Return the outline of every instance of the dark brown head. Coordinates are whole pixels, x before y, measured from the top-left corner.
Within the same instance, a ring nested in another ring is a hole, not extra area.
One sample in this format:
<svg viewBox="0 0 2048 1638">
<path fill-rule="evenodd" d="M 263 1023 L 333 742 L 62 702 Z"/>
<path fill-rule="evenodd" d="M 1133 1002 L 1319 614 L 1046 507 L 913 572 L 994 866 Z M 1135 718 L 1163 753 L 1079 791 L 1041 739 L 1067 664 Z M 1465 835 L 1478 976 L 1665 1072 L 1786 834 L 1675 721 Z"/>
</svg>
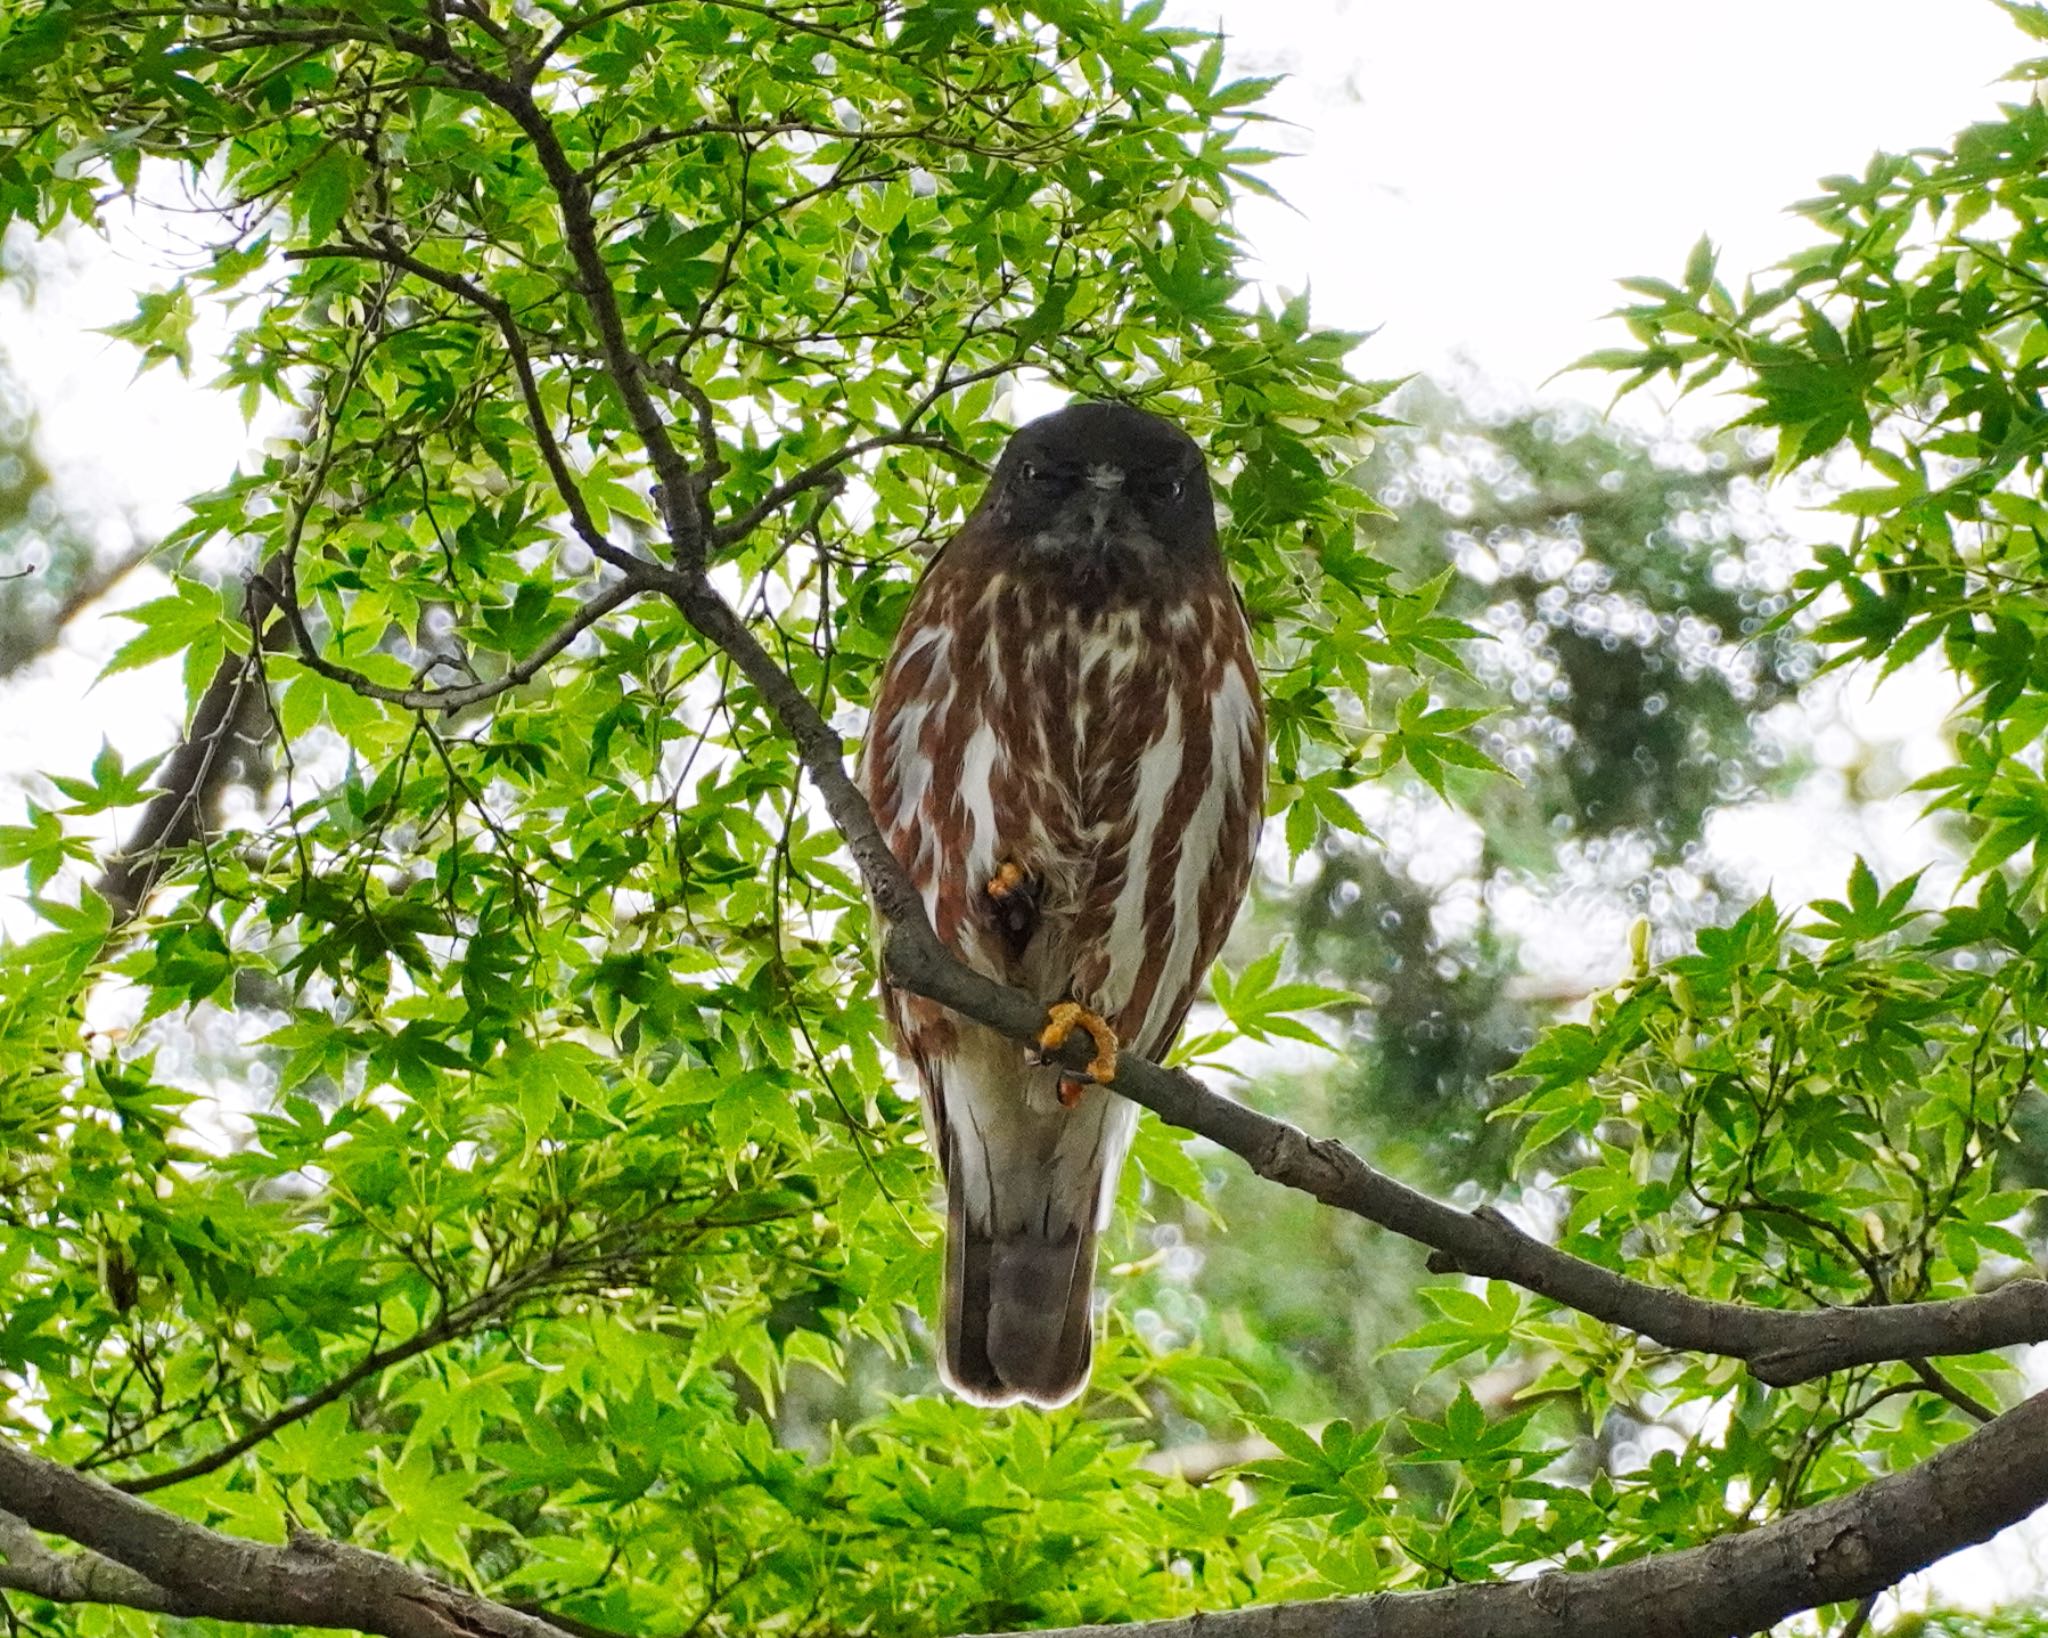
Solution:
<svg viewBox="0 0 2048 1638">
<path fill-rule="evenodd" d="M 1134 586 L 1149 581 L 1184 582 L 1218 562 L 1217 528 L 1204 460 L 1196 442 L 1171 422 L 1132 407 L 1110 403 L 1080 403 L 1034 420 L 1013 434 L 978 511 L 1015 556 L 1016 567 L 1054 570 L 1074 583 Z"/>
</svg>

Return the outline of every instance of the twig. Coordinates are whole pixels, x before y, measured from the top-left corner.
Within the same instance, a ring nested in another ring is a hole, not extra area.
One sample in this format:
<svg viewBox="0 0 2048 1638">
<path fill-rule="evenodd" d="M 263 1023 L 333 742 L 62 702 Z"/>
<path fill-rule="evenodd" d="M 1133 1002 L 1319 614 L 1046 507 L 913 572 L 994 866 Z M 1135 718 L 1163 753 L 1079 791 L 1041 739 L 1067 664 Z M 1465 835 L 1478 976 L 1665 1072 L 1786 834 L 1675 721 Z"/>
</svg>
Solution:
<svg viewBox="0 0 2048 1638">
<path fill-rule="evenodd" d="M 319 675 L 342 684 L 362 696 L 412 710 L 454 710 L 488 700 L 532 680 L 555 657 L 604 616 L 659 584 L 647 565 L 637 563 L 633 572 L 590 595 L 569 618 L 499 676 L 475 683 L 433 688 L 400 688 L 378 683 L 357 671 L 325 658 L 296 603 L 283 597 L 280 588 L 264 586 L 278 602 L 294 641 L 299 662 Z"/>
</svg>

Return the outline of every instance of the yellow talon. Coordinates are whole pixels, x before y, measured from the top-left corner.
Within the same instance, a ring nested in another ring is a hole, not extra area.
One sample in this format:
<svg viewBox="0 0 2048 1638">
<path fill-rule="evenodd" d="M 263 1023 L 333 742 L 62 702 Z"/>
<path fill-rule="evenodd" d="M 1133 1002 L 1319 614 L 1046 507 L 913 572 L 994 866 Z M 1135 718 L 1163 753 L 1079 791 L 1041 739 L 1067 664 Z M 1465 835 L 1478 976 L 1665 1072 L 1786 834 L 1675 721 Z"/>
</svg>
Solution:
<svg viewBox="0 0 2048 1638">
<path fill-rule="evenodd" d="M 1023 871 L 1012 861 L 1005 860 L 986 885 L 986 891 L 989 897 L 1000 903 L 1008 899 L 1028 885 L 1028 879 Z"/>
<path fill-rule="evenodd" d="M 1047 1022 L 1039 1038 L 1040 1050 L 1048 1055 L 1060 1051 L 1076 1029 L 1085 1031 L 1093 1043 L 1096 1052 L 1084 1071 L 1096 1083 L 1106 1083 L 1113 1079 L 1116 1071 L 1118 1042 L 1114 1031 L 1104 1019 L 1074 1001 L 1054 1004 L 1048 1011 Z M 1060 1092 L 1062 1106 L 1071 1107 L 1079 1100 L 1080 1090 L 1076 1083 L 1063 1082 Z M 1067 1095 L 1069 1085 L 1076 1087 L 1071 1098 Z"/>
</svg>

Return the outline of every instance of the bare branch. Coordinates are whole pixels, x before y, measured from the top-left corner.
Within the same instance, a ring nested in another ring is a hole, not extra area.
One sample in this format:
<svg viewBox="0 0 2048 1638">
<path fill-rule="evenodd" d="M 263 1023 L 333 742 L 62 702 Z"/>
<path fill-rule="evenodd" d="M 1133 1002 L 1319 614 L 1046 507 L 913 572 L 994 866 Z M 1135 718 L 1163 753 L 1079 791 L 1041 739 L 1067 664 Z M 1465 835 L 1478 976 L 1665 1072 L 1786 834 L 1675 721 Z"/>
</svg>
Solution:
<svg viewBox="0 0 2048 1638">
<path fill-rule="evenodd" d="M 433 1580 L 390 1558 L 301 1532 L 283 1548 L 227 1537 L 108 1485 L 0 1442 L 0 1513 L 10 1514 L 30 1528 L 61 1537 L 132 1571 L 144 1585 L 127 1584 L 147 1608 L 170 1606 L 179 1614 L 274 1625 L 344 1628 L 399 1638 L 560 1638 L 561 1628 Z M 57 1574 L 44 1555 L 23 1550 L 30 1573 Z M 0 1576 L 16 1569 L 15 1538 L 9 1537 L 9 1562 Z M 96 1565 L 78 1572 L 91 1579 Z"/>
<path fill-rule="evenodd" d="M 199 1614 L 181 1599 L 125 1565 L 89 1550 L 64 1553 L 45 1546 L 27 1524 L 10 1512 L 0 1511 L 0 1589 L 23 1592 L 60 1604 L 109 1604 L 144 1611 L 181 1615 Z"/>
</svg>

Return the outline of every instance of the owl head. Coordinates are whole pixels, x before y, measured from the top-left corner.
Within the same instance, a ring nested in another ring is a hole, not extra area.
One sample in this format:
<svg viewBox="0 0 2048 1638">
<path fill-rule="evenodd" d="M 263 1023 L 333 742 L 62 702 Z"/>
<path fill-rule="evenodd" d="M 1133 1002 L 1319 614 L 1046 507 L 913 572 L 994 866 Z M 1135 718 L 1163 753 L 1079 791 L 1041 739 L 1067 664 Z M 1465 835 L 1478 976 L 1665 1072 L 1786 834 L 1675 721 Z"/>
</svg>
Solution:
<svg viewBox="0 0 2048 1638">
<path fill-rule="evenodd" d="M 1194 440 L 1168 420 L 1123 404 L 1091 402 L 1074 404 L 1028 423 L 1014 434 L 999 461 L 983 506 L 1001 532 L 1025 556 L 1085 578 L 1092 570 L 1119 581 L 1151 573 L 1166 574 L 1216 556 L 1216 521 L 1204 458 Z"/>
</svg>

